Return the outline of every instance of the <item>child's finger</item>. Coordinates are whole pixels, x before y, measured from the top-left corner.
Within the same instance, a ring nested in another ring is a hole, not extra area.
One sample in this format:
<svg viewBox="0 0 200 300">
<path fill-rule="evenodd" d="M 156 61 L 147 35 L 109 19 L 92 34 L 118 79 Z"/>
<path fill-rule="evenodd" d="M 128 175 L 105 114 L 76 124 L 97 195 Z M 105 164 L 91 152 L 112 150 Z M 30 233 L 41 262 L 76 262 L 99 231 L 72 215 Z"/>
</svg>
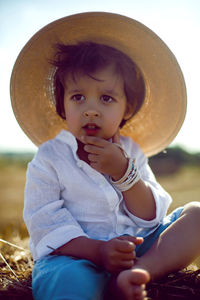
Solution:
<svg viewBox="0 0 200 300">
<path fill-rule="evenodd" d="M 102 148 L 106 145 L 105 144 L 107 141 L 101 138 L 92 136 L 83 136 L 82 135 L 81 140 L 84 144 L 89 144 L 94 145 L 99 147 L 103 147 Z"/>
<path fill-rule="evenodd" d="M 102 152 L 102 148 L 100 147 L 89 144 L 88 144 L 84 146 L 84 150 L 89 153 L 96 154 L 101 154 Z"/>
<path fill-rule="evenodd" d="M 124 269 L 128 269 L 132 268 L 134 264 L 134 260 L 129 260 L 121 262 L 120 266 L 124 271 Z"/>
<path fill-rule="evenodd" d="M 92 162 L 98 162 L 98 156 L 94 154 L 89 154 L 88 157 L 89 161 Z"/>
<path fill-rule="evenodd" d="M 120 133 L 119 128 L 112 138 L 112 142 L 115 143 L 121 144 L 120 143 Z"/>
<path fill-rule="evenodd" d="M 125 240 L 129 241 L 135 244 L 136 245 L 142 244 L 144 240 L 142 237 L 137 237 L 126 235 L 118 237 L 118 239 Z"/>
<path fill-rule="evenodd" d="M 128 236 L 127 240 L 132 242 L 136 245 L 139 245 L 143 243 L 144 239 L 141 237 L 133 237 L 129 236 L 131 237 Z"/>
<path fill-rule="evenodd" d="M 127 261 L 134 260 L 136 256 L 135 251 L 132 251 L 127 253 L 125 252 L 119 252 L 121 262 L 122 261 Z"/>
<path fill-rule="evenodd" d="M 133 242 L 126 240 L 117 239 L 116 250 L 120 252 L 128 253 L 134 251 L 136 246 L 135 245 Z"/>
</svg>

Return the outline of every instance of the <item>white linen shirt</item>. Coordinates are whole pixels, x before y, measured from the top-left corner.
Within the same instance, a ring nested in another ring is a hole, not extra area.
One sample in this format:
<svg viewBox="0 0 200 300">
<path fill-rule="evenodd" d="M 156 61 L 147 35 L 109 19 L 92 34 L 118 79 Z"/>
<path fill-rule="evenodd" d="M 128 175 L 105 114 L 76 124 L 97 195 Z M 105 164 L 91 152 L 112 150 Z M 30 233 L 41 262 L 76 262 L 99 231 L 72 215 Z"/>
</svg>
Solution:
<svg viewBox="0 0 200 300">
<path fill-rule="evenodd" d="M 130 157 L 136 158 L 137 165 L 142 179 L 150 186 L 156 203 L 156 215 L 155 219 L 148 221 L 137 217 L 128 211 L 123 200 L 123 195 L 109 182 L 109 178 L 95 170 L 77 156 L 77 142 L 74 136 L 68 131 L 62 130 L 55 138 L 41 145 L 32 162 L 28 164 L 25 192 L 24 219 L 30 235 L 30 248 L 34 261 L 38 260 L 47 255 L 52 251 L 48 246 L 55 249 L 63 245 L 76 237 L 83 236 L 100 240 L 108 240 L 118 236 L 126 234 L 134 236 L 146 236 L 155 230 L 162 221 L 165 216 L 171 200 L 171 198 L 157 182 L 147 162 L 147 159 L 137 144 L 133 142 L 130 138 L 121 137 L 121 144 Z"/>
</svg>

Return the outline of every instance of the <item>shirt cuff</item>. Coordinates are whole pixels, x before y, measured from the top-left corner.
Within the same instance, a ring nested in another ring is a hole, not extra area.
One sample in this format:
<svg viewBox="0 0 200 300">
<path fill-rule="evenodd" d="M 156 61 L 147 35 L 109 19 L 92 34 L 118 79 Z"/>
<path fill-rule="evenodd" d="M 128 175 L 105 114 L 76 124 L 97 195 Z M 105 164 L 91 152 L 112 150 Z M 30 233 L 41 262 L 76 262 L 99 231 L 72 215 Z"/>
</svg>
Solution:
<svg viewBox="0 0 200 300">
<path fill-rule="evenodd" d="M 56 229 L 45 236 L 39 242 L 36 247 L 36 256 L 35 260 L 38 260 L 45 256 L 50 254 L 53 250 L 47 247 L 48 246 L 54 249 L 57 249 L 71 240 L 80 236 L 84 236 L 89 237 L 84 232 L 75 226 L 71 225 L 69 226 L 64 226 Z"/>
</svg>

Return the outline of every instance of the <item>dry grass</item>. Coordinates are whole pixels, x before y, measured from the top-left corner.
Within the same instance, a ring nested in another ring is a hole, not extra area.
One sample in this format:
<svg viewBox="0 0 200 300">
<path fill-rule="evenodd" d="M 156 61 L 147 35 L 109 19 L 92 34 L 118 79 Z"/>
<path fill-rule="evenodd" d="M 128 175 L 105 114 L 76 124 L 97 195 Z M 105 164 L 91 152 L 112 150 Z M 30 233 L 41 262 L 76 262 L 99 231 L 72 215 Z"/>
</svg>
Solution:
<svg viewBox="0 0 200 300">
<path fill-rule="evenodd" d="M 1 270 L 0 273 L 0 300 L 16 300 L 20 299 L 29 300 L 33 300 L 31 285 L 31 276 L 33 264 L 30 253 L 27 249 L 28 246 L 27 239 L 22 240 L 16 239 L 14 242 L 21 246 L 18 249 L 14 246 L 6 243 L 2 240 L 0 240 L 0 247 L 3 258 L 0 263 Z M 154 281 L 147 285 L 148 297 L 149 300 L 172 300 L 185 299 L 195 300 L 200 299 L 200 270 L 193 266 L 190 266 L 189 270 L 184 270 L 176 273 L 170 274 L 161 280 L 156 282 Z"/>
<path fill-rule="evenodd" d="M 0 234 L 9 239 L 12 235 L 16 236 L 19 232 L 21 237 L 21 235 L 27 236 L 27 232 L 24 225 L 22 216 L 23 206 L 24 193 L 25 179 L 25 174 L 26 170 L 25 168 L 15 164 L 10 165 L 6 166 L 0 168 Z"/>
<path fill-rule="evenodd" d="M 167 176 L 162 176 L 157 178 L 161 185 L 169 192 L 172 197 L 173 201 L 170 207 L 169 212 L 176 208 L 185 204 L 192 201 L 200 201 L 200 166 L 186 167 L 186 166 L 181 168 L 178 172 Z"/>
<path fill-rule="evenodd" d="M 18 238 L 13 239 L 12 244 L 0 238 L 0 265 L 1 269 L 0 274 L 0 299 L 5 300 L 12 300 L 23 299 L 32 300 L 32 287 L 31 289 L 32 271 L 33 263 L 30 252 L 28 249 L 28 238 L 22 240 Z"/>
<path fill-rule="evenodd" d="M 22 218 L 23 200 L 23 193 L 25 181 L 25 168 L 14 164 L 9 166 L 5 166 L 1 168 L 0 177 L 0 238 L 15 244 L 24 249 L 20 249 L 0 241 L 0 299 L 7 300 L 23 299 L 32 300 L 31 281 L 31 275 L 33 263 L 28 248 L 28 235 Z M 184 271 L 169 275 L 158 282 L 153 282 L 148 285 L 148 292 L 149 299 L 157 300 L 180 299 L 200 299 L 200 270 L 197 268 L 200 267 L 200 260 L 196 262 L 196 266 Z M 174 200 L 169 211 L 177 207 L 185 204 L 191 201 L 200 201 L 200 169 L 196 167 L 187 167 L 174 174 L 157 178 L 160 183 L 165 187 L 172 196 Z"/>
<path fill-rule="evenodd" d="M 191 300 L 199 300 L 200 298 L 200 269 L 194 270 L 193 269 L 191 265 L 191 269 L 184 270 L 176 273 L 170 274 L 162 279 L 162 280 L 156 282 L 152 282 L 147 286 L 148 294 L 149 299 L 156 300 L 180 300 L 178 299 L 186 300 L 190 299 Z"/>
</svg>

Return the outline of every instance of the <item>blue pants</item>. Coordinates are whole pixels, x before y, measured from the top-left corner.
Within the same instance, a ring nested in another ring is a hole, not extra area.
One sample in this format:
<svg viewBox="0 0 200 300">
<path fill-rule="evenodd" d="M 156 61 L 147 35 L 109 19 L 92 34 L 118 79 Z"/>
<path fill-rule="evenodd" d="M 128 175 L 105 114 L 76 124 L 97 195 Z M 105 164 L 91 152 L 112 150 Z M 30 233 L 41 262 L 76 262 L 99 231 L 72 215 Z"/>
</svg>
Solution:
<svg viewBox="0 0 200 300">
<path fill-rule="evenodd" d="M 107 285 L 109 281 L 110 274 L 101 268 L 100 268 L 91 262 L 83 259 L 77 259 L 72 257 L 52 255 L 54 256 L 48 256 L 36 262 L 33 269 L 32 279 L 33 295 L 35 300 L 103 300 Z M 151 234 L 145 238 L 143 243 L 136 247 L 136 255 L 141 256 L 148 250 L 163 231 L 171 224 L 178 219 L 183 209 L 184 208 L 178 208 L 168 216 L 167 216 L 162 224 Z"/>
</svg>

